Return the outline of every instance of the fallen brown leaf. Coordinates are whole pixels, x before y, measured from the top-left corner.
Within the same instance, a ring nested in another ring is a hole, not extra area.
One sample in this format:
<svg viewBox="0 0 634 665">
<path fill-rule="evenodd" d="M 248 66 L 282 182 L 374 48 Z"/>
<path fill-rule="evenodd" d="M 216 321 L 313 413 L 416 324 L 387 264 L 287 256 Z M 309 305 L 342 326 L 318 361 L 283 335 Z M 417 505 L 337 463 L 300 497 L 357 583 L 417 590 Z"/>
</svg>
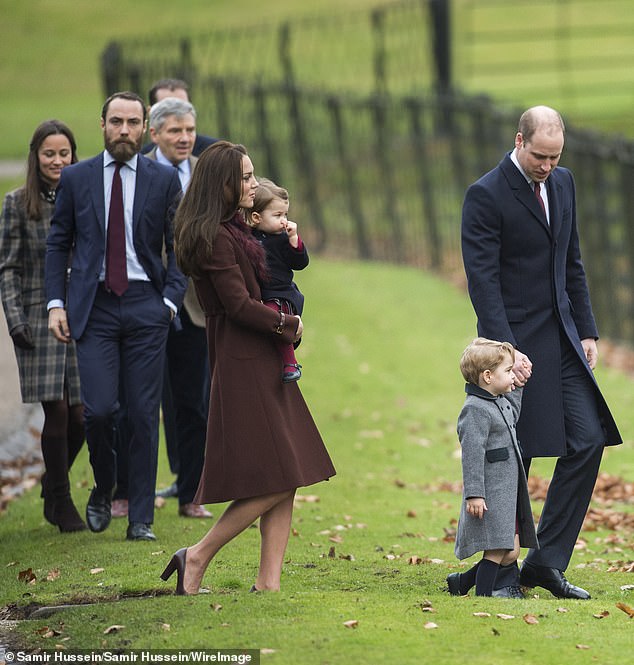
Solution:
<svg viewBox="0 0 634 665">
<path fill-rule="evenodd" d="M 294 500 L 297 502 L 314 503 L 316 503 L 320 501 L 320 497 L 317 495 L 303 495 L 300 494 L 296 495 Z"/>
<path fill-rule="evenodd" d="M 424 624 L 424 628 L 428 630 L 438 628 L 438 626 L 436 623 L 432 622 L 428 622 Z"/>
<path fill-rule="evenodd" d="M 117 632 L 121 630 L 126 627 L 123 625 L 112 625 L 108 627 L 103 631 L 103 634 L 109 634 Z"/>
<path fill-rule="evenodd" d="M 336 558 L 335 546 L 331 546 L 328 553 L 328 558 L 332 558 L 332 559 Z"/>
<path fill-rule="evenodd" d="M 605 610 L 597 614 L 593 614 L 593 617 L 597 619 L 602 619 L 607 617 L 610 615 L 609 611 Z"/>
<path fill-rule="evenodd" d="M 44 626 L 36 631 L 42 638 L 47 639 L 61 635 L 61 632 L 51 628 L 47 626 Z"/>
<path fill-rule="evenodd" d="M 616 607 L 626 613 L 630 618 L 634 618 L 634 609 L 628 605 L 625 604 L 625 603 L 620 602 L 616 603 Z"/>
<path fill-rule="evenodd" d="M 33 582 L 37 579 L 31 567 L 18 573 L 18 581 L 23 582 L 28 584 Z"/>
<path fill-rule="evenodd" d="M 411 509 L 407 511 L 406 516 L 409 518 L 416 518 L 417 516 L 417 514 L 415 510 Z"/>
<path fill-rule="evenodd" d="M 581 650 L 586 650 L 590 649 L 590 646 L 582 644 L 577 644 L 575 648 Z"/>
<path fill-rule="evenodd" d="M 486 612 L 475 612 L 474 611 L 473 616 L 478 617 L 490 617 L 491 615 L 490 613 Z"/>
<path fill-rule="evenodd" d="M 105 571 L 105 569 L 100 567 L 98 567 L 90 569 L 90 574 L 95 575 L 101 573 Z"/>
<path fill-rule="evenodd" d="M 171 625 L 167 623 L 162 623 L 161 625 L 161 629 L 167 632 L 169 632 L 171 629 Z"/>
<path fill-rule="evenodd" d="M 348 620 L 343 623 L 343 625 L 347 628 L 357 628 L 359 624 L 359 620 Z"/>
<path fill-rule="evenodd" d="M 217 604 L 213 604 L 210 606 L 213 611 L 215 612 L 219 612 L 222 608 L 223 607 L 221 604 L 215 603 Z"/>
<path fill-rule="evenodd" d="M 413 555 L 408 558 L 408 564 L 413 565 L 417 565 L 421 564 L 423 560 L 420 556 L 416 555 Z"/>
<path fill-rule="evenodd" d="M 59 578 L 61 574 L 59 570 L 60 569 L 51 569 L 53 570 L 49 571 L 46 577 L 46 580 L 50 582 L 55 580 Z"/>
<path fill-rule="evenodd" d="M 503 620 L 510 620 L 515 619 L 515 616 L 502 613 L 498 613 L 497 615 L 496 613 L 496 617 Z"/>
<path fill-rule="evenodd" d="M 539 623 L 539 621 L 535 615 L 533 614 L 525 614 L 523 617 L 524 622 L 530 625 L 535 625 Z"/>
</svg>

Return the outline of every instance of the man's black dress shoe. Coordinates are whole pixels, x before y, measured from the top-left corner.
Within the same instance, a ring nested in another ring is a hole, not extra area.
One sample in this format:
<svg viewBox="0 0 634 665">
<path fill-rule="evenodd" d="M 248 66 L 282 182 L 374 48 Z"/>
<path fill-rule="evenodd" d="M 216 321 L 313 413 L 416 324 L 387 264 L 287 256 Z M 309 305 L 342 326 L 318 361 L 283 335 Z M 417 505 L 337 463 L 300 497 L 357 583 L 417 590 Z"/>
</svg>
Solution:
<svg viewBox="0 0 634 665">
<path fill-rule="evenodd" d="M 492 597 L 505 598 L 520 599 L 524 599 L 524 596 L 519 586 L 506 586 L 498 589 L 494 589 L 492 593 Z"/>
<path fill-rule="evenodd" d="M 165 488 L 155 492 L 155 497 L 166 498 L 173 498 L 178 496 L 178 490 L 177 483 L 175 482 Z"/>
<path fill-rule="evenodd" d="M 538 566 L 525 561 L 520 571 L 520 585 L 528 587 L 540 586 L 550 591 L 556 598 L 564 598 L 584 600 L 588 600 L 591 596 L 587 591 L 568 582 L 563 572 L 557 569 L 543 566 Z"/>
<path fill-rule="evenodd" d="M 152 541 L 156 540 L 156 537 L 152 531 L 150 523 L 148 524 L 137 522 L 132 522 L 128 525 L 126 537 L 127 540 L 141 540 Z"/>
<path fill-rule="evenodd" d="M 90 530 L 94 532 L 102 532 L 109 526 L 111 519 L 111 500 L 110 496 L 103 493 L 95 487 L 91 492 L 86 508 L 86 522 Z"/>
</svg>

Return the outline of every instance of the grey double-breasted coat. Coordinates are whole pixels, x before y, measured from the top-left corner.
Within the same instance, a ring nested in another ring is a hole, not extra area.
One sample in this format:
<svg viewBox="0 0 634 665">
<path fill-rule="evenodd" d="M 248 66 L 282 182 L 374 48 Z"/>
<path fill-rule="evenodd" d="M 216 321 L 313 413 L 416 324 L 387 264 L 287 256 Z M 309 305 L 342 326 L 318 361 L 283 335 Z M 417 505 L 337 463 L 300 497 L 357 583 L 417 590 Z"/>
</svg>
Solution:
<svg viewBox="0 0 634 665">
<path fill-rule="evenodd" d="M 458 420 L 458 433 L 462 450 L 463 498 L 455 545 L 456 557 L 464 560 L 477 552 L 495 549 L 513 549 L 517 521 L 520 544 L 524 547 L 537 548 L 538 544 L 532 514 L 526 478 L 523 467 L 516 432 L 516 425 L 520 412 L 522 389 L 496 397 L 475 385 L 467 384 L 465 389 L 467 396 Z M 482 519 L 469 515 L 466 511 L 466 499 L 472 497 L 484 497 L 488 509 Z"/>
</svg>

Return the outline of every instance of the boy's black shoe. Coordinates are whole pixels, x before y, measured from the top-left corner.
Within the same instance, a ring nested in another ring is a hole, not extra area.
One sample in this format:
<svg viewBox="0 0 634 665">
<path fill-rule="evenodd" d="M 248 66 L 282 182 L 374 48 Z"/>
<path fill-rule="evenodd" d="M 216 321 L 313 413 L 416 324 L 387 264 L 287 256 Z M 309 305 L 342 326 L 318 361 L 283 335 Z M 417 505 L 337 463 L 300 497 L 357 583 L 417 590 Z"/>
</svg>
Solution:
<svg viewBox="0 0 634 665">
<path fill-rule="evenodd" d="M 460 573 L 456 572 L 449 575 L 446 578 L 448 590 L 451 595 L 458 596 L 462 595 L 460 591 Z"/>
</svg>

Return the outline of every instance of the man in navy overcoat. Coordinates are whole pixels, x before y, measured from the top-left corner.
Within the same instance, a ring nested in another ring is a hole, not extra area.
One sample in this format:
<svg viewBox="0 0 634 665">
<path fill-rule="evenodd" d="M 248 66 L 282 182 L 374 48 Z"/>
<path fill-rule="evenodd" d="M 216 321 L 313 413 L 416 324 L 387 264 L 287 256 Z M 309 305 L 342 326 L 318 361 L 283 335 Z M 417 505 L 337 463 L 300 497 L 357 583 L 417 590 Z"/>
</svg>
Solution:
<svg viewBox="0 0 634 665">
<path fill-rule="evenodd" d="M 118 407 L 119 377 L 124 381 L 131 432 L 129 474 L 129 524 L 126 537 L 131 540 L 154 540 L 152 529 L 157 459 L 159 409 L 168 326 L 181 304 L 188 283 L 177 268 L 173 248 L 172 214 L 182 192 L 177 171 L 139 155 L 145 126 L 145 105 L 138 95 L 126 92 L 113 94 L 103 105 L 101 122 L 106 150 L 102 154 L 72 166 L 60 181 L 55 210 L 48 236 L 45 275 L 50 330 L 60 342 L 76 339 L 87 440 L 95 481 L 86 510 L 87 524 L 92 531 L 103 531 L 110 524 L 112 491 L 115 483 L 114 420 Z M 111 202 L 119 201 L 118 212 L 114 213 Z M 116 238 L 109 231 L 119 228 Z M 166 266 L 161 259 L 165 247 Z"/>
<path fill-rule="evenodd" d="M 527 475 L 532 457 L 558 457 L 538 527 L 539 550 L 529 550 L 520 572 L 519 583 L 527 587 L 542 586 L 558 597 L 588 599 L 588 592 L 567 582 L 565 573 L 591 498 L 604 446 L 622 443 L 622 438 L 592 373 L 597 361 L 597 332 L 580 252 L 576 219 L 574 179 L 570 171 L 558 165 L 564 144 L 564 124 L 559 114 L 549 107 L 539 106 L 527 110 L 520 119 L 514 150 L 505 156 L 498 166 L 468 188 L 464 201 L 462 221 L 462 249 L 470 296 L 477 318 L 478 335 L 512 343 L 517 350 L 514 370 L 518 385 L 526 384 L 518 432 Z M 511 586 L 517 585 L 517 568 L 500 584 Z"/>
</svg>

